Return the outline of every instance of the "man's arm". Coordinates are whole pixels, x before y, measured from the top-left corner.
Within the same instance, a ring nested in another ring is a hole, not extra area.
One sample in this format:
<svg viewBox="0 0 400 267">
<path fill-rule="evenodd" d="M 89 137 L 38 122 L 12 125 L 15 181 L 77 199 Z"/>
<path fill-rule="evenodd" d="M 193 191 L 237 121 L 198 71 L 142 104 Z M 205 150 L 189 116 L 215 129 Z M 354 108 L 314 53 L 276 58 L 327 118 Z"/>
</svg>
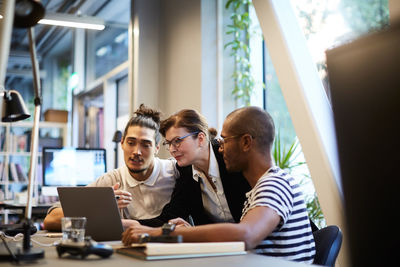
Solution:
<svg viewBox="0 0 400 267">
<path fill-rule="evenodd" d="M 240 223 L 222 223 L 205 225 L 194 227 L 178 227 L 170 235 L 182 235 L 185 242 L 213 242 L 236 241 L 244 241 L 246 245 L 246 249 L 250 249 L 256 246 L 271 233 L 278 225 L 281 218 L 273 209 L 264 206 L 260 206 L 252 209 L 247 213 Z M 139 234 L 146 233 L 153 235 L 161 235 L 161 228 L 152 228 L 144 226 L 140 226 L 134 225 L 124 232 L 122 240 L 126 245 L 138 241 Z"/>
<path fill-rule="evenodd" d="M 50 231 L 61 231 L 61 218 L 64 217 L 63 211 L 62 208 L 54 208 L 48 213 L 44 220 L 44 229 Z"/>
</svg>

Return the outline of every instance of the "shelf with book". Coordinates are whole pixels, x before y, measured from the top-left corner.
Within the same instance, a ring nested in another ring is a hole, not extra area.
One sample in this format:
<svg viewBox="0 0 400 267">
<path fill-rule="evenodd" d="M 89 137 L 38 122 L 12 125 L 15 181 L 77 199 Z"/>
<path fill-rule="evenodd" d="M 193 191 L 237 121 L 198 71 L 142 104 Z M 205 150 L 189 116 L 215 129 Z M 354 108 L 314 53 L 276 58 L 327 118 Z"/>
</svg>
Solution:
<svg viewBox="0 0 400 267">
<path fill-rule="evenodd" d="M 0 186 L 1 190 L 0 195 L 0 201 L 14 199 L 15 194 L 26 188 L 28 183 L 28 176 L 30 161 L 30 153 L 31 131 L 33 126 L 33 122 L 18 122 L 14 123 L 0 123 Z M 42 147 L 49 146 L 59 147 L 66 146 L 67 124 L 55 122 L 39 122 L 39 152 L 37 156 L 37 173 L 34 188 L 34 196 L 38 196 L 38 188 L 42 183 L 41 159 L 42 155 L 41 153 Z"/>
</svg>

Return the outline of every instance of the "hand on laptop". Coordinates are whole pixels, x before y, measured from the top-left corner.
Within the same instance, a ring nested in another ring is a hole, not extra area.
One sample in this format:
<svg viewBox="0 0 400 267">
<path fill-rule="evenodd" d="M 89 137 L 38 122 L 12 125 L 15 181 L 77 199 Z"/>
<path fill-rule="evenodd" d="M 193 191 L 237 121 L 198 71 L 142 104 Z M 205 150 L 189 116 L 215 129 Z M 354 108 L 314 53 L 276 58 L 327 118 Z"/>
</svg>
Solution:
<svg viewBox="0 0 400 267">
<path fill-rule="evenodd" d="M 161 227 L 154 228 L 138 224 L 139 225 L 133 225 L 131 226 L 123 232 L 122 237 L 122 242 L 127 246 L 133 243 L 135 243 L 139 242 L 139 241 L 141 234 L 147 234 L 151 236 L 157 236 L 162 234 L 162 230 Z"/>
<path fill-rule="evenodd" d="M 116 183 L 113 187 L 114 192 L 117 202 L 119 210 L 128 206 L 132 200 L 132 196 L 131 193 L 128 192 L 123 190 L 119 190 L 120 184 L 121 183 Z"/>
<path fill-rule="evenodd" d="M 174 218 L 176 219 L 172 219 L 168 221 L 168 223 L 173 224 L 175 224 L 177 228 L 178 227 L 192 227 L 192 225 L 183 219 L 181 218 Z"/>
</svg>

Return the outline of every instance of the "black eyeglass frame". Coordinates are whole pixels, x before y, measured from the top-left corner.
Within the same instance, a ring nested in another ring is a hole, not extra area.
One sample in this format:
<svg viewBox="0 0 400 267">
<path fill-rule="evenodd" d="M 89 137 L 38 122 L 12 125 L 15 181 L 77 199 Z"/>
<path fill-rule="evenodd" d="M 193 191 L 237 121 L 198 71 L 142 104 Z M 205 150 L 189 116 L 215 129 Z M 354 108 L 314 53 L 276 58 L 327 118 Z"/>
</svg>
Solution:
<svg viewBox="0 0 400 267">
<path fill-rule="evenodd" d="M 226 140 L 231 139 L 242 137 L 242 136 L 247 134 L 249 133 L 244 133 L 242 134 L 234 135 L 225 137 L 219 136 L 221 137 L 215 138 L 216 139 L 212 140 L 212 143 L 221 146 L 219 147 L 223 147 L 226 141 Z M 251 137 L 252 138 L 254 139 L 255 137 L 249 134 Z"/>
<path fill-rule="evenodd" d="M 200 131 L 195 131 L 197 132 L 192 132 L 185 135 L 181 137 L 177 137 L 170 141 L 165 140 L 162 144 L 163 145 L 169 149 L 170 149 L 171 145 L 176 148 L 179 148 L 181 144 L 184 139 L 190 136 L 196 135 L 200 133 Z"/>
</svg>

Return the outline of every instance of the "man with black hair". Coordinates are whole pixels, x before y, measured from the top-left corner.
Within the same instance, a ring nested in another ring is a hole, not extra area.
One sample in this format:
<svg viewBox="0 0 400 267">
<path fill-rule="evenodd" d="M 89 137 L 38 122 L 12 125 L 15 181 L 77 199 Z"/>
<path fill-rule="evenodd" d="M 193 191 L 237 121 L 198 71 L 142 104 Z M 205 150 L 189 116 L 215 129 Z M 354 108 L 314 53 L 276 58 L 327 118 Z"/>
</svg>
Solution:
<svg viewBox="0 0 400 267">
<path fill-rule="evenodd" d="M 146 107 L 142 104 L 127 124 L 124 131 L 121 141 L 121 147 L 124 153 L 124 157 L 125 165 L 119 168 L 106 173 L 88 186 L 94 186 L 99 187 L 112 186 L 117 199 L 119 209 L 122 210 L 122 220 L 124 227 L 137 223 L 137 220 L 148 219 L 156 217 L 161 213 L 162 209 L 170 200 L 172 192 L 179 174 L 175 166 L 175 160 L 171 159 L 167 160 L 160 159 L 156 156 L 159 150 L 159 146 L 161 138 L 159 131 L 160 123 L 160 112 Z M 59 202 L 50 208 L 44 222 L 44 229 L 59 231 L 61 228 L 61 219 L 64 215 Z"/>
</svg>

